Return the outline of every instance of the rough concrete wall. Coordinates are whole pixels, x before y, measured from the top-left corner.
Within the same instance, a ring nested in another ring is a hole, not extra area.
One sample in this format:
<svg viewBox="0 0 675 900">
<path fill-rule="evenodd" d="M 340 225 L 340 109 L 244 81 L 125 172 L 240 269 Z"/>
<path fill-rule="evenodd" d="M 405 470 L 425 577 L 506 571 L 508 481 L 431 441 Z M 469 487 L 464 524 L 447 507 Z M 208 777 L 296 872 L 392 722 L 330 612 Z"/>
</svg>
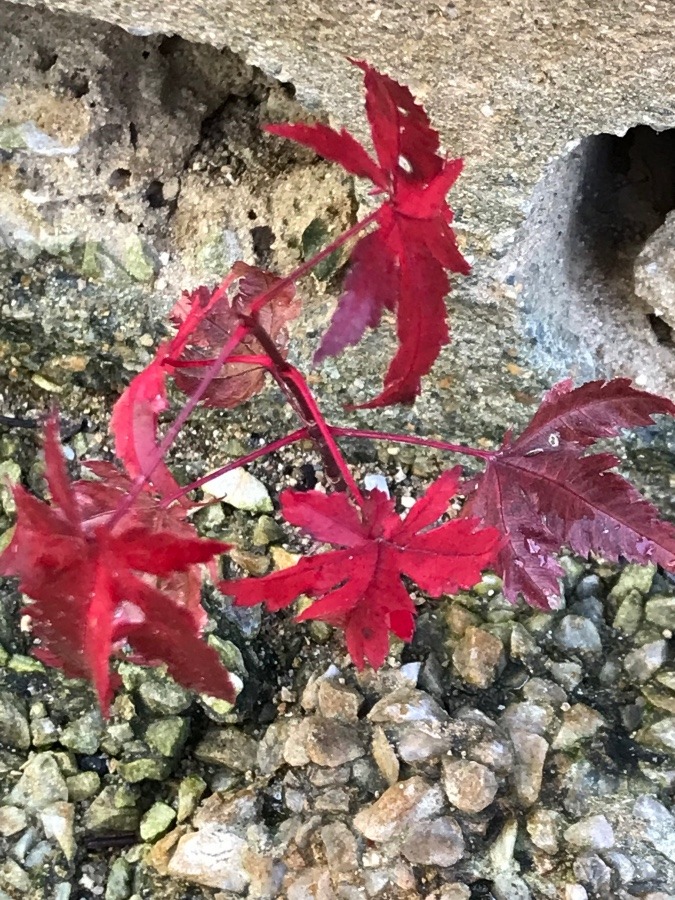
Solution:
<svg viewBox="0 0 675 900">
<path fill-rule="evenodd" d="M 625 373 L 656 389 L 675 388 L 675 363 L 671 344 L 654 332 L 647 309 L 633 297 L 632 259 L 622 258 L 620 276 L 600 279 L 602 268 L 576 265 L 579 249 L 595 239 L 596 218 L 579 216 L 579 197 L 593 197 L 597 175 L 600 194 L 616 205 L 626 186 L 620 171 L 608 189 L 592 135 L 620 135 L 638 124 L 660 131 L 675 127 L 675 56 L 675 13 L 671 0 L 561 0 L 463 0 L 421 3 L 416 0 L 292 0 L 282 3 L 247 0 L 197 2 L 142 0 L 49 0 L 48 9 L 95 16 L 140 36 L 177 33 L 188 39 L 231 49 L 281 82 L 293 82 L 300 103 L 364 134 L 359 76 L 343 57 L 363 57 L 411 86 L 429 110 L 450 153 L 466 157 L 466 171 L 453 195 L 461 244 L 474 264 L 474 276 L 458 285 L 451 298 L 455 340 L 428 381 L 431 399 L 418 402 L 416 413 L 468 434 L 478 428 L 491 436 L 503 419 L 523 419 L 538 388 L 528 370 L 531 364 L 580 377 Z M 347 360 L 341 377 L 353 380 L 356 369 Z M 649 233 L 648 228 L 629 250 L 635 256 Z M 618 316 L 613 297 L 627 313 Z M 370 356 L 381 366 L 382 352 Z"/>
</svg>

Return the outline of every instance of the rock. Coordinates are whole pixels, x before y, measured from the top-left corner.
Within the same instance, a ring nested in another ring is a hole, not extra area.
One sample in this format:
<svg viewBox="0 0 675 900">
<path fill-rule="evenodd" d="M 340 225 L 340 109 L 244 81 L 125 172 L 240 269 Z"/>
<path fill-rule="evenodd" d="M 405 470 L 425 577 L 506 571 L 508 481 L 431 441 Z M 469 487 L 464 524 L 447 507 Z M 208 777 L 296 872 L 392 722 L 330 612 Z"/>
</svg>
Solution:
<svg viewBox="0 0 675 900">
<path fill-rule="evenodd" d="M 321 766 L 336 767 L 359 758 L 365 754 L 365 748 L 358 732 L 351 726 L 341 723 L 334 719 L 326 719 L 317 716 L 307 720 L 307 729 L 305 735 L 305 749 L 309 760 Z"/>
<path fill-rule="evenodd" d="M 31 721 L 30 726 L 32 744 L 37 749 L 42 749 L 51 746 L 57 742 L 59 738 L 59 733 L 57 727 L 51 719 L 46 717 L 40 717 Z"/>
<path fill-rule="evenodd" d="M 255 546 L 261 547 L 284 540 L 284 532 L 280 525 L 269 515 L 261 515 L 257 521 L 253 531 L 252 542 Z"/>
<path fill-rule="evenodd" d="M 250 512 L 269 513 L 273 511 L 273 505 L 266 487 L 256 477 L 252 475 L 244 468 L 237 468 L 216 477 L 202 486 L 204 493 L 217 499 L 221 500 L 238 509 Z"/>
<path fill-rule="evenodd" d="M 170 761 L 165 758 L 146 755 L 141 750 L 141 755 L 134 758 L 119 761 L 116 765 L 116 770 L 123 779 L 132 785 L 145 780 L 153 780 L 162 781 L 170 774 L 172 766 Z"/>
<path fill-rule="evenodd" d="M 0 806 L 0 835 L 6 837 L 10 837 L 22 831 L 27 827 L 28 823 L 26 812 L 21 808 L 13 806 Z"/>
<path fill-rule="evenodd" d="M 225 766 L 238 772 L 248 772 L 254 766 L 257 752 L 257 744 L 255 740 L 244 733 L 241 729 L 234 726 L 210 729 L 196 747 L 194 753 L 196 757 L 206 763 Z"/>
<path fill-rule="evenodd" d="M 256 767 L 262 775 L 272 775 L 284 764 L 284 747 L 289 734 L 289 722 L 284 719 L 276 719 L 267 729 L 261 740 L 258 741 L 256 760 Z"/>
<path fill-rule="evenodd" d="M 447 797 L 452 805 L 463 812 L 476 813 L 486 808 L 494 800 L 499 786 L 497 779 L 492 771 L 479 763 L 462 759 L 444 759 L 443 764 L 443 783 Z"/>
<path fill-rule="evenodd" d="M 645 616 L 648 621 L 660 627 L 669 629 L 675 632 L 675 596 L 654 596 L 645 604 Z"/>
<path fill-rule="evenodd" d="M 494 680 L 505 664 L 505 657 L 502 643 L 496 636 L 481 628 L 468 626 L 455 648 L 452 657 L 453 663 L 459 674 L 466 682 L 481 688 L 487 688 Z"/>
<path fill-rule="evenodd" d="M 510 872 L 498 872 L 495 876 L 492 883 L 492 892 L 495 900 L 530 900 L 531 894 L 526 882 L 519 876 Z"/>
<path fill-rule="evenodd" d="M 159 752 L 162 756 L 173 757 L 177 755 L 187 739 L 189 732 L 189 721 L 185 718 L 177 716 L 170 716 L 150 723 L 146 729 L 145 738 L 148 745 Z"/>
<path fill-rule="evenodd" d="M 162 802 L 155 802 L 147 811 L 143 816 L 140 822 L 140 836 L 143 841 L 148 842 L 154 842 L 166 832 L 176 819 L 176 813 L 173 808 Z"/>
<path fill-rule="evenodd" d="M 100 777 L 97 772 L 91 771 L 84 771 L 66 778 L 66 782 L 68 791 L 68 799 L 72 802 L 79 802 L 95 795 L 98 791 L 100 787 Z"/>
<path fill-rule="evenodd" d="M 62 730 L 60 737 L 61 744 L 76 753 L 90 755 L 95 754 L 99 748 L 103 732 L 103 721 L 98 708 L 85 713 Z"/>
<path fill-rule="evenodd" d="M 289 900 L 336 900 L 336 896 L 332 889 L 329 871 L 317 868 L 312 868 L 298 876 L 294 875 L 287 880 L 283 896 Z"/>
<path fill-rule="evenodd" d="M 451 749 L 452 739 L 441 723 L 431 722 L 411 723 L 400 728 L 397 736 L 398 754 L 403 761 L 412 764 L 435 759 L 447 753 Z"/>
<path fill-rule="evenodd" d="M 85 814 L 84 820 L 85 830 L 92 832 L 135 832 L 139 825 L 140 814 L 136 807 L 136 800 L 135 798 L 117 790 L 114 786 L 106 786 L 94 800 Z"/>
<path fill-rule="evenodd" d="M 538 704 L 530 701 L 509 704 L 499 720 L 500 725 L 508 731 L 518 730 L 530 733 L 544 735 L 553 719 L 553 711 L 550 706 Z"/>
<path fill-rule="evenodd" d="M 431 784 L 419 775 L 389 787 L 376 802 L 358 812 L 354 819 L 354 827 L 369 840 L 379 843 L 390 840 L 419 822 L 434 818 L 441 812 L 444 802 L 442 791 L 437 784 Z"/>
<path fill-rule="evenodd" d="M 347 826 L 340 821 L 321 827 L 321 837 L 324 847 L 328 867 L 332 875 L 354 872 L 358 870 L 360 862 L 356 838 Z"/>
<path fill-rule="evenodd" d="M 132 885 L 133 871 L 132 867 L 124 857 L 118 857 L 111 864 L 106 885 L 105 900 L 129 900 L 132 893 Z"/>
<path fill-rule="evenodd" d="M 511 735 L 515 758 L 513 777 L 514 784 L 519 800 L 524 807 L 529 807 L 536 801 L 540 793 L 543 775 L 543 769 L 549 745 L 547 741 L 539 735 L 514 730 Z"/>
<path fill-rule="evenodd" d="M 653 724 L 647 728 L 640 731 L 638 738 L 643 744 L 675 753 L 675 716 L 668 716 Z"/>
<path fill-rule="evenodd" d="M 31 741 L 30 729 L 23 700 L 8 692 L 2 691 L 0 695 L 0 743 L 16 749 L 26 750 L 30 747 Z"/>
<path fill-rule="evenodd" d="M 554 633 L 555 642 L 563 651 L 594 655 L 602 651 L 602 643 L 598 631 L 594 623 L 585 617 L 573 615 L 567 615 L 559 622 Z"/>
<path fill-rule="evenodd" d="M 337 718 L 347 721 L 357 721 L 359 709 L 363 703 L 363 696 L 355 689 L 347 686 L 332 678 L 327 678 L 320 681 L 317 693 L 318 706 L 322 715 L 327 718 Z"/>
<path fill-rule="evenodd" d="M 611 825 L 604 815 L 593 815 L 574 824 L 565 830 L 564 835 L 566 842 L 578 848 L 594 850 L 607 850 L 614 846 L 614 833 Z"/>
<path fill-rule="evenodd" d="M 380 726 L 376 726 L 373 731 L 373 735 L 371 747 L 371 753 L 379 769 L 386 781 L 388 785 L 393 785 L 398 781 L 399 771 L 399 760 L 389 742 L 384 731 Z"/>
<path fill-rule="evenodd" d="M 624 669 L 632 681 L 642 684 L 649 680 L 654 673 L 666 662 L 668 654 L 668 643 L 664 640 L 658 640 L 643 645 L 627 654 L 623 661 Z"/>
<path fill-rule="evenodd" d="M 138 686 L 138 694 L 150 713 L 163 716 L 177 715 L 186 711 L 191 705 L 193 698 L 189 692 L 171 680 L 150 677 Z"/>
<path fill-rule="evenodd" d="M 619 604 L 630 593 L 634 591 L 644 596 L 648 594 L 650 590 L 656 570 L 656 566 L 652 565 L 644 565 L 630 564 L 625 566 L 610 593 L 610 597 Z"/>
<path fill-rule="evenodd" d="M 287 729 L 285 729 L 286 737 L 283 748 L 283 758 L 286 763 L 291 766 L 298 767 L 307 765 L 310 761 L 306 748 L 306 739 L 311 723 L 311 719 L 291 719 L 287 724 Z"/>
<path fill-rule="evenodd" d="M 0 864 L 0 884 L 16 891 L 21 894 L 28 894 L 31 890 L 31 880 L 28 874 L 15 860 L 9 858 Z"/>
<path fill-rule="evenodd" d="M 548 809 L 540 808 L 528 814 L 526 828 L 534 845 L 545 852 L 552 855 L 558 852 L 559 825 L 560 817 L 559 813 Z"/>
<path fill-rule="evenodd" d="M 195 773 L 182 779 L 178 787 L 177 810 L 177 822 L 180 824 L 190 818 L 194 812 L 207 786 L 203 778 Z"/>
<path fill-rule="evenodd" d="M 595 853 L 587 852 L 580 855 L 575 859 L 572 869 L 575 878 L 590 890 L 593 896 L 608 896 L 611 883 L 611 870 L 600 856 Z"/>
<path fill-rule="evenodd" d="M 75 807 L 72 803 L 64 802 L 57 802 L 41 810 L 39 817 L 46 837 L 57 842 L 68 862 L 73 862 L 76 848 L 74 834 Z"/>
<path fill-rule="evenodd" d="M 633 808 L 633 816 L 636 821 L 637 833 L 646 838 L 659 853 L 675 864 L 675 816 L 653 796 L 643 794 L 636 802 Z"/>
<path fill-rule="evenodd" d="M 513 767 L 514 757 L 511 745 L 506 739 L 496 738 L 487 738 L 470 747 L 467 754 L 469 758 L 486 766 L 499 775 L 507 775 Z"/>
<path fill-rule="evenodd" d="M 552 744 L 553 750 L 568 750 L 585 740 L 594 736 L 605 724 L 603 717 L 593 709 L 580 703 L 572 706 L 563 713 L 563 722 Z"/>
<path fill-rule="evenodd" d="M 433 865 L 443 867 L 448 867 L 453 865 L 464 856 L 464 841 L 461 829 L 454 818 L 444 816 L 428 821 L 424 821 L 416 824 L 408 831 L 401 847 L 401 852 L 406 859 L 414 865 Z"/>
<path fill-rule="evenodd" d="M 629 635 L 634 635 L 637 631 L 642 620 L 643 612 L 643 597 L 638 591 L 631 591 L 620 603 L 612 624 L 615 629 L 621 631 Z"/>
<path fill-rule="evenodd" d="M 6 801 L 10 804 L 30 809 L 42 810 L 53 804 L 68 800 L 68 792 L 66 782 L 54 755 L 50 752 L 42 752 L 34 755 L 27 763 L 20 779 L 9 794 Z"/>
<path fill-rule="evenodd" d="M 368 715 L 369 720 L 376 723 L 397 724 L 413 722 L 446 722 L 449 718 L 447 712 L 429 695 L 423 691 L 408 687 L 400 687 L 384 697 L 375 704 Z"/>
<path fill-rule="evenodd" d="M 671 327 L 675 327 L 675 216 L 669 212 L 664 222 L 647 240 L 635 261 L 634 273 L 635 293 L 652 309 L 654 314 L 668 323 Z"/>
</svg>

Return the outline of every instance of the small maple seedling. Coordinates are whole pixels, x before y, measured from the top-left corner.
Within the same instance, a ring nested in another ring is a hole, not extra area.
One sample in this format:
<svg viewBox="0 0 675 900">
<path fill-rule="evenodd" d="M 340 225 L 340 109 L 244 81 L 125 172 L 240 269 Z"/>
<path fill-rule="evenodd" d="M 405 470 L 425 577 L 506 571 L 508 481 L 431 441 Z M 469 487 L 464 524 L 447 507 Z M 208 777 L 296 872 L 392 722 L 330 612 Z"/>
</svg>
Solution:
<svg viewBox="0 0 675 900">
<path fill-rule="evenodd" d="M 69 482 L 54 417 L 48 419 L 45 437 L 46 477 L 52 503 L 40 502 L 19 486 L 14 491 L 19 519 L 11 542 L 0 558 L 0 574 L 17 576 L 28 601 L 38 657 L 94 684 L 105 712 L 117 681 L 109 666 L 113 656 L 164 666 L 184 686 L 232 701 L 235 690 L 215 651 L 200 638 L 206 620 L 199 597 L 204 572 L 229 545 L 199 538 L 185 517 L 196 504 L 188 496 L 212 478 L 306 438 L 311 439 L 321 456 L 330 492 L 285 490 L 279 499 L 284 518 L 320 543 L 334 546 L 304 557 L 294 566 L 263 577 L 218 582 L 221 591 L 239 605 L 264 603 L 271 612 L 289 606 L 302 594 L 313 601 L 297 618 L 323 620 L 343 629 L 354 665 L 379 667 L 386 659 L 391 632 L 406 642 L 412 639 L 416 609 L 403 576 L 432 598 L 473 587 L 489 567 L 502 577 L 505 597 L 547 609 L 559 605 L 561 569 L 555 555 L 565 547 L 582 556 L 656 564 L 675 572 L 675 529 L 615 470 L 618 460 L 610 454 L 588 452 L 595 442 L 630 427 L 650 424 L 656 414 L 675 415 L 672 401 L 634 388 L 626 378 L 574 387 L 566 380 L 552 388 L 519 438 L 507 434 L 500 449 L 492 452 L 427 438 L 328 425 L 302 373 L 287 361 L 288 325 L 302 310 L 294 285 L 340 246 L 354 242 L 337 308 L 314 356 L 317 363 L 360 341 L 367 328 L 379 328 L 384 310 L 394 313 L 399 346 L 385 374 L 382 391 L 364 407 L 412 402 L 449 336 L 444 298 L 449 289 L 448 272 L 467 273 L 470 268 L 457 248 L 446 194 L 461 172 L 462 160 L 446 160 L 439 152 L 439 136 L 407 88 L 362 62 L 354 63 L 364 71 L 367 113 L 376 159 L 350 134 L 321 124 L 273 125 L 268 132 L 300 142 L 372 184 L 378 207 L 283 279 L 240 262 L 214 291 L 204 287 L 183 295 L 169 316 L 176 333 L 158 348 L 151 363 L 131 382 L 113 409 L 111 428 L 124 474 L 111 463 L 84 462 L 92 478 Z M 261 390 L 269 373 L 299 418 L 301 427 L 185 486 L 179 485 L 166 462 L 169 448 L 198 404 L 230 410 Z M 351 437 L 396 441 L 470 455 L 486 463 L 483 474 L 464 483 L 459 466 L 445 471 L 403 517 L 382 491 L 361 492 L 338 443 Z M 169 409 L 167 378 L 187 398 L 162 438 L 158 418 Z M 449 506 L 457 494 L 467 498 L 459 514 Z"/>
</svg>

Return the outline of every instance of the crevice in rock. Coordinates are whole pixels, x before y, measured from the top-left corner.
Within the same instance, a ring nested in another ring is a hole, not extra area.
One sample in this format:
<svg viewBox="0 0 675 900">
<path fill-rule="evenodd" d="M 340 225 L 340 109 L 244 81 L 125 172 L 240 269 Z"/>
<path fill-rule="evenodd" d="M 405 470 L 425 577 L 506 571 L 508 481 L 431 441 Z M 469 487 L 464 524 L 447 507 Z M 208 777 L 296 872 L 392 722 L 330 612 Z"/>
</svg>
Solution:
<svg viewBox="0 0 675 900">
<path fill-rule="evenodd" d="M 579 380 L 625 374 L 640 360 L 644 372 L 644 354 L 653 357 L 652 376 L 642 377 L 643 385 L 662 390 L 675 383 L 675 365 L 669 317 L 646 300 L 646 290 L 636 283 L 636 268 L 643 265 L 641 253 L 675 207 L 675 130 L 658 131 L 640 124 L 622 135 L 598 134 L 583 139 L 569 154 L 554 161 L 533 192 L 528 214 L 507 257 L 505 277 L 517 287 L 523 327 L 532 342 L 535 361 L 558 377 L 570 374 Z"/>
</svg>

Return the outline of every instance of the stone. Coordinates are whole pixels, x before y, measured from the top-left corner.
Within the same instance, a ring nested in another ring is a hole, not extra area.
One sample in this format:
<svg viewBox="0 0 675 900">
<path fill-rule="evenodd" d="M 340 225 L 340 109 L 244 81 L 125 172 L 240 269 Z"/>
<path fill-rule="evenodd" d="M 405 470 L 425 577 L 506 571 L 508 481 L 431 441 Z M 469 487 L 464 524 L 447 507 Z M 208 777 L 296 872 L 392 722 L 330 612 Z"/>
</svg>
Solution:
<svg viewBox="0 0 675 900">
<path fill-rule="evenodd" d="M 408 831 L 401 847 L 401 853 L 412 865 L 433 865 L 443 867 L 452 866 L 464 856 L 464 841 L 461 829 L 454 818 L 447 816 L 443 816 L 432 820 L 420 822 L 415 825 Z"/>
<path fill-rule="evenodd" d="M 147 726 L 145 733 L 145 739 L 148 745 L 159 752 L 162 756 L 173 757 L 178 754 L 187 739 L 189 732 L 189 722 L 185 717 L 171 716 L 153 721 Z"/>
<path fill-rule="evenodd" d="M 284 747 L 289 735 L 289 725 L 287 720 L 281 718 L 271 723 L 263 736 L 258 742 L 256 761 L 256 767 L 262 775 L 271 775 L 280 769 L 284 763 Z"/>
<path fill-rule="evenodd" d="M 25 810 L 21 808 L 13 806 L 0 806 L 0 835 L 6 837 L 10 837 L 24 830 L 28 824 L 27 816 Z"/>
<path fill-rule="evenodd" d="M 643 744 L 675 753 L 675 716 L 667 716 L 639 732 L 638 738 Z"/>
<path fill-rule="evenodd" d="M 526 828 L 533 844 L 539 849 L 554 856 L 558 851 L 559 843 L 560 814 L 550 809 L 540 808 L 531 812 L 527 818 Z"/>
<path fill-rule="evenodd" d="M 57 842 L 69 863 L 73 861 L 76 849 L 74 830 L 75 809 L 74 804 L 67 802 L 59 802 L 50 805 L 40 811 L 39 817 L 46 837 Z"/>
<path fill-rule="evenodd" d="M 495 738 L 488 738 L 473 745 L 469 750 L 467 754 L 469 758 L 486 766 L 499 775 L 507 775 L 514 766 L 514 757 L 512 748 L 507 739 Z"/>
<path fill-rule="evenodd" d="M 388 785 L 393 785 L 398 781 L 400 766 L 398 758 L 394 750 L 390 744 L 383 729 L 377 725 L 373 731 L 371 751 L 373 757 L 379 769 Z"/>
<path fill-rule="evenodd" d="M 363 703 L 363 696 L 355 689 L 349 687 L 332 678 L 327 678 L 320 681 L 317 693 L 318 706 L 322 715 L 327 718 L 336 718 L 353 722 L 358 721 L 358 712 Z"/>
<path fill-rule="evenodd" d="M 400 728 L 397 737 L 398 754 L 403 762 L 413 764 L 435 759 L 450 751 L 452 743 L 452 738 L 442 724 L 432 721 L 418 723 L 410 723 Z"/>
<path fill-rule="evenodd" d="M 139 831 L 141 839 L 146 842 L 154 842 L 164 834 L 170 827 L 176 819 L 176 811 L 166 803 L 160 802 L 155 802 L 146 812 L 141 819 Z"/>
<path fill-rule="evenodd" d="M 647 643 L 627 654 L 623 662 L 624 669 L 632 681 L 642 684 L 649 680 L 667 660 L 668 652 L 668 644 L 664 639 Z"/>
<path fill-rule="evenodd" d="M 614 834 L 612 826 L 604 815 L 593 815 L 574 824 L 565 830 L 564 837 L 566 842 L 577 848 L 595 850 L 608 850 L 614 846 Z"/>
<path fill-rule="evenodd" d="M 205 494 L 227 503 L 235 508 L 249 512 L 268 513 L 273 512 L 273 505 L 267 489 L 260 480 L 251 474 L 244 468 L 238 468 L 218 476 L 201 486 Z"/>
<path fill-rule="evenodd" d="M 13 889 L 21 894 L 28 894 L 31 890 L 31 880 L 28 874 L 15 860 L 9 858 L 0 864 L 0 885 L 4 884 L 8 889 Z"/>
<path fill-rule="evenodd" d="M 499 786 L 498 781 L 493 772 L 485 766 L 477 762 L 461 759 L 444 759 L 443 764 L 443 783 L 446 794 L 451 804 L 463 812 L 472 813 L 477 813 L 489 806 L 496 796 Z"/>
<path fill-rule="evenodd" d="M 87 712 L 66 726 L 62 731 L 60 737 L 61 744 L 76 753 L 88 755 L 94 755 L 99 748 L 103 732 L 103 721 L 98 708 Z"/>
<path fill-rule="evenodd" d="M 360 864 L 357 841 L 354 835 L 346 825 L 340 822 L 336 822 L 322 827 L 320 833 L 324 848 L 328 867 L 332 875 L 354 872 L 358 870 Z"/>
<path fill-rule="evenodd" d="M 376 723 L 393 724 L 400 724 L 414 722 L 446 722 L 449 718 L 447 712 L 428 694 L 418 689 L 407 687 L 400 687 L 376 702 L 368 715 L 369 720 Z"/>
<path fill-rule="evenodd" d="M 31 742 L 36 749 L 42 749 L 52 746 L 59 740 L 59 731 L 55 724 L 50 718 L 44 717 L 33 719 L 30 724 L 31 738 Z"/>
<path fill-rule="evenodd" d="M 284 540 L 284 532 L 280 525 L 270 515 L 261 515 L 257 521 L 253 531 L 252 540 L 254 545 L 260 547 Z"/>
<path fill-rule="evenodd" d="M 112 832 L 116 833 L 135 832 L 138 827 L 140 819 L 140 813 L 135 806 L 137 798 L 133 795 L 109 785 L 103 788 L 101 792 L 92 802 L 85 814 L 84 819 L 85 830 L 91 832 Z"/>
<path fill-rule="evenodd" d="M 327 719 L 317 716 L 307 720 L 307 728 L 305 736 L 305 750 L 310 761 L 322 766 L 336 767 L 359 758 L 365 754 L 365 747 L 359 734 L 352 726 L 341 723 L 334 719 Z"/>
<path fill-rule="evenodd" d="M 198 804 L 206 789 L 207 785 L 204 779 L 200 776 L 196 774 L 186 776 L 181 781 L 178 788 L 177 807 L 177 823 L 180 824 L 190 818 L 196 809 Z"/>
<path fill-rule="evenodd" d="M 543 769 L 549 747 L 548 743 L 542 736 L 519 731 L 512 731 L 511 736 L 515 759 L 513 778 L 514 784 L 518 798 L 524 807 L 529 807 L 536 801 L 540 793 L 543 776 Z"/>
<path fill-rule="evenodd" d="M 241 729 L 234 726 L 229 726 L 222 728 L 214 728 L 210 729 L 196 747 L 194 753 L 195 757 L 206 763 L 225 766 L 238 772 L 245 772 L 250 771 L 255 762 L 257 751 L 257 744 L 255 740 L 244 733 Z"/>
<path fill-rule="evenodd" d="M 487 688 L 494 680 L 505 664 L 505 657 L 502 642 L 498 637 L 481 628 L 470 626 L 465 630 L 454 650 L 452 657 L 453 663 L 460 676 L 468 683 L 481 688 Z"/>
<path fill-rule="evenodd" d="M 636 592 L 643 596 L 647 595 L 650 591 L 656 570 L 655 565 L 646 565 L 628 564 L 623 569 L 616 583 L 613 587 L 610 593 L 610 597 L 618 603 L 624 599 L 632 592 Z"/>
<path fill-rule="evenodd" d="M 439 815 L 443 807 L 444 800 L 441 788 L 418 775 L 389 787 L 375 803 L 360 810 L 354 818 L 354 827 L 369 840 L 379 843 L 390 840 L 419 822 L 434 818 Z"/>
<path fill-rule="evenodd" d="M 120 856 L 112 862 L 109 871 L 106 885 L 105 900 L 129 900 L 132 893 L 132 885 L 133 871 L 132 867 L 124 857 Z"/>
<path fill-rule="evenodd" d="M 7 802 L 11 805 L 15 805 L 29 809 L 42 810 L 55 803 L 68 800 L 68 792 L 66 782 L 54 755 L 49 751 L 35 754 L 27 763 L 19 780 L 7 797 Z"/>
<path fill-rule="evenodd" d="M 160 679 L 151 677 L 139 684 L 138 693 L 144 704 L 151 713 L 163 716 L 178 715 L 186 711 L 191 705 L 193 698 L 190 692 L 168 679 Z"/>
<path fill-rule="evenodd" d="M 612 624 L 615 629 L 623 632 L 629 635 L 633 635 L 638 631 L 643 615 L 643 596 L 636 591 L 631 591 L 621 602 L 618 608 Z"/>
<path fill-rule="evenodd" d="M 30 729 L 26 713 L 24 701 L 11 693 L 3 691 L 0 695 L 0 742 L 16 749 L 25 750 L 29 748 L 31 743 Z"/>
<path fill-rule="evenodd" d="M 666 216 L 665 221 L 647 240 L 636 260 L 634 270 L 636 294 L 642 298 L 655 315 L 667 322 L 671 327 L 675 327 L 675 215 L 671 212 Z"/>
<path fill-rule="evenodd" d="M 116 765 L 116 770 L 125 781 L 131 784 L 135 784 L 145 780 L 152 780 L 163 781 L 171 773 L 171 762 L 165 758 L 142 754 L 137 757 L 119 761 Z"/>
<path fill-rule="evenodd" d="M 553 720 L 553 711 L 550 706 L 535 703 L 531 701 L 522 702 L 509 704 L 499 720 L 500 725 L 508 731 L 517 730 L 535 734 L 544 735 Z"/>
<path fill-rule="evenodd" d="M 566 615 L 558 624 L 554 632 L 555 643 L 564 651 L 593 655 L 600 653 L 602 649 L 602 643 L 597 628 L 593 622 L 584 617 L 573 615 Z"/>
<path fill-rule="evenodd" d="M 605 724 L 604 718 L 597 712 L 584 704 L 579 703 L 573 705 L 563 713 L 563 719 L 562 724 L 552 743 L 553 750 L 569 750 L 583 741 L 593 737 Z"/>
<path fill-rule="evenodd" d="M 572 869 L 575 878 L 580 882 L 594 895 L 607 896 L 610 887 L 612 873 L 610 868 L 598 854 L 591 852 L 585 852 L 576 857 Z"/>
<path fill-rule="evenodd" d="M 647 601 L 645 607 L 645 616 L 648 621 L 660 627 L 675 631 L 675 596 L 665 595 L 667 596 L 654 596 Z"/>
<path fill-rule="evenodd" d="M 91 771 L 83 771 L 66 778 L 66 782 L 68 791 L 68 799 L 72 802 L 79 802 L 95 795 L 99 791 L 101 780 L 97 772 Z"/>
</svg>

